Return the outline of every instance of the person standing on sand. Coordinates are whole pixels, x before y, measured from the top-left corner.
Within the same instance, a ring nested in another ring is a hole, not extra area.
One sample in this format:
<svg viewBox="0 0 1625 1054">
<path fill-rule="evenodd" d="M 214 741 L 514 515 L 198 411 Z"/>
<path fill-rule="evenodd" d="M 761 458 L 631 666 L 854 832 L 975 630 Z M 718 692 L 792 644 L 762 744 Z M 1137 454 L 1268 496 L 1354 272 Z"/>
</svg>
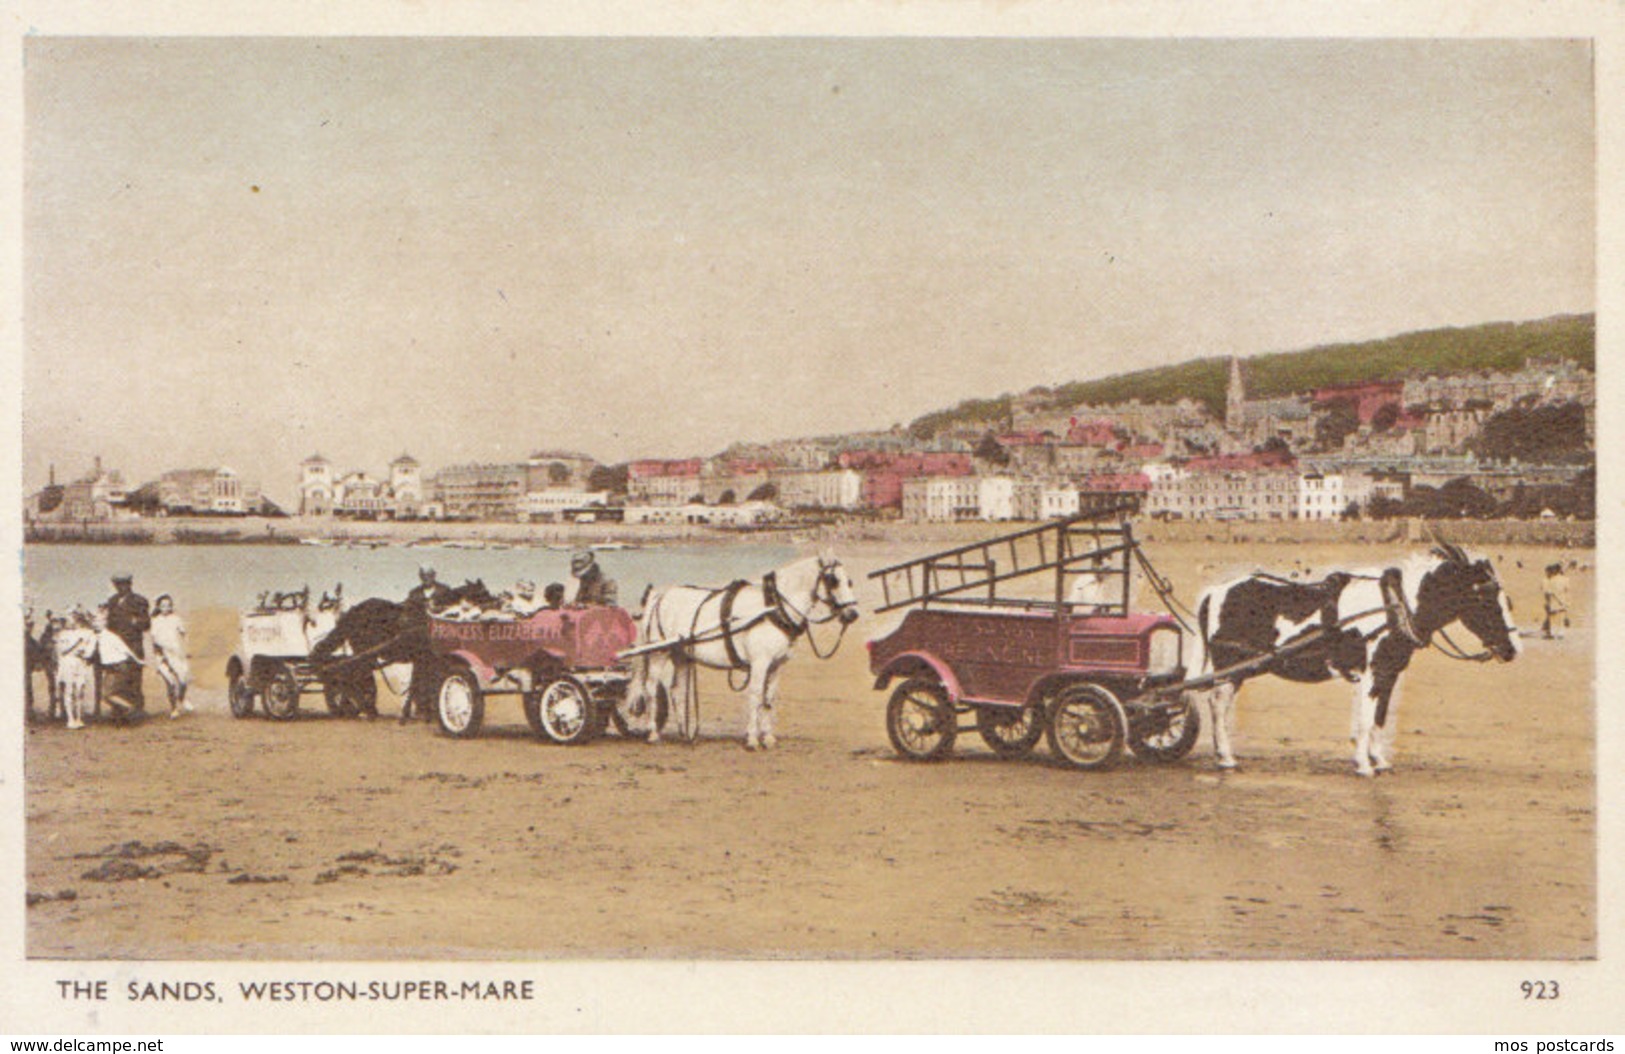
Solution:
<svg viewBox="0 0 1625 1054">
<path fill-rule="evenodd" d="M 187 632 L 184 622 L 175 611 L 173 599 L 169 594 L 164 594 L 155 599 L 150 631 L 157 671 L 165 684 L 169 700 L 171 719 L 176 719 L 183 713 L 193 713 L 193 707 L 186 697 L 190 676 L 186 647 Z"/>
<path fill-rule="evenodd" d="M 1543 597 L 1544 617 L 1542 627 L 1543 639 L 1554 639 L 1554 628 L 1560 621 L 1562 630 L 1566 632 L 1571 626 L 1569 612 L 1569 583 L 1562 564 L 1558 562 L 1546 566 L 1543 587 Z M 1555 637 L 1560 640 L 1564 633 L 1558 632 Z"/>
<path fill-rule="evenodd" d="M 107 604 L 98 609 L 93 624 L 96 644 L 97 668 L 100 672 L 101 695 L 113 709 L 115 717 L 122 721 L 136 720 L 143 716 L 141 680 L 145 663 L 126 642 L 122 636 L 112 629 L 111 611 Z"/>
<path fill-rule="evenodd" d="M 89 614 L 81 609 L 74 612 L 55 635 L 53 646 L 55 650 L 55 682 L 53 693 L 60 699 L 68 729 L 81 729 L 95 689 L 95 662 L 98 652 L 97 639 Z"/>
<path fill-rule="evenodd" d="M 120 685 L 123 691 L 121 697 L 131 704 L 136 714 L 144 714 L 145 704 L 139 669 L 145 660 L 144 638 L 151 625 L 149 602 L 133 590 L 131 574 L 121 573 L 111 577 L 115 592 L 103 606 L 106 613 L 106 629 L 120 641 L 136 666 L 136 674 L 129 683 Z M 112 664 L 104 656 L 101 665 L 105 672 Z M 111 699 L 112 690 L 104 685 L 105 694 Z"/>
</svg>

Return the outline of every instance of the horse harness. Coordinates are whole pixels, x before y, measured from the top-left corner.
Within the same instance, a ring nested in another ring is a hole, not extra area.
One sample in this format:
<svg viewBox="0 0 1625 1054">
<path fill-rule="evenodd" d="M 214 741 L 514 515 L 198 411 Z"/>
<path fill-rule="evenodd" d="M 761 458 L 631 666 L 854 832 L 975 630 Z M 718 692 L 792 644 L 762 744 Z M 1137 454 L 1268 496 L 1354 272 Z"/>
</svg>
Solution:
<svg viewBox="0 0 1625 1054">
<path fill-rule="evenodd" d="M 722 589 L 713 591 L 713 596 L 720 594 L 719 626 L 718 630 L 731 666 L 742 669 L 748 665 L 735 644 L 735 635 L 748 629 L 760 621 L 767 621 L 782 630 L 793 644 L 807 629 L 806 620 L 798 622 L 790 616 L 788 603 L 777 586 L 776 572 L 770 571 L 763 576 L 760 586 L 762 591 L 765 611 L 735 624 L 733 609 L 738 596 L 750 583 L 743 579 L 735 580 Z M 691 633 L 691 642 L 699 642 L 704 639 L 697 633 Z M 696 623 L 699 609 L 705 606 L 703 602 L 696 610 Z"/>
</svg>

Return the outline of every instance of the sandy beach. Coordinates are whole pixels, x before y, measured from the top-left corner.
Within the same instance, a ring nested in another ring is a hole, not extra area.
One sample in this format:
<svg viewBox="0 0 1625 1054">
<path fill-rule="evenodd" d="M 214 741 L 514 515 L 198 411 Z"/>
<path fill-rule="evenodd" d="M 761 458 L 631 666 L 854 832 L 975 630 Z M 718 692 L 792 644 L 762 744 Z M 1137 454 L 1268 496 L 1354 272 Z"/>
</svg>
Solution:
<svg viewBox="0 0 1625 1054">
<path fill-rule="evenodd" d="M 1596 955 L 1592 551 L 1500 545 L 1492 553 L 1527 631 L 1539 624 L 1539 567 L 1553 558 L 1573 559 L 1576 630 L 1560 642 L 1531 638 L 1515 664 L 1468 664 L 1425 652 L 1401 681 L 1396 772 L 1370 781 L 1354 777 L 1348 757 L 1349 688 L 1256 681 L 1241 693 L 1239 772 L 1216 771 L 1207 734 L 1186 762 L 1081 773 L 1050 764 L 1042 747 L 1031 761 L 998 760 L 971 734 L 947 762 L 914 765 L 893 756 L 861 643 L 895 621 L 866 614 L 827 663 L 802 648 L 784 675 L 777 751 L 742 751 L 743 704 L 716 675 L 703 679 L 703 740 L 654 746 L 610 735 L 578 749 L 539 744 L 511 698 L 491 702 L 482 738 L 457 742 L 422 724 L 397 724 L 398 702 L 385 691 L 378 722 L 331 719 L 312 695 L 298 721 L 234 720 L 224 706 L 224 669 L 238 630 L 233 610 L 189 611 L 199 713 L 131 728 L 29 725 L 26 738 L 27 955 L 37 958 L 532 958 L 563 957 L 1572 958 Z M 1390 549 L 1321 543 L 1274 548 L 1169 540 L 1151 553 L 1189 600 L 1203 583 L 1258 566 L 1364 566 L 1392 557 Z M 855 574 L 930 550 L 905 542 L 851 541 L 840 550 Z"/>
</svg>

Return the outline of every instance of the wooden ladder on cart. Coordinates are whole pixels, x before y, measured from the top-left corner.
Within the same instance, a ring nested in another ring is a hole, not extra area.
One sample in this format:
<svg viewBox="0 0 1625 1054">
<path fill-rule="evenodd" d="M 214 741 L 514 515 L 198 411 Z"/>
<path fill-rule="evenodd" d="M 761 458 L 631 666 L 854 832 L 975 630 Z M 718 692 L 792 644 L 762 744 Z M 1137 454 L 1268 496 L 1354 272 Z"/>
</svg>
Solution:
<svg viewBox="0 0 1625 1054">
<path fill-rule="evenodd" d="M 1138 508 L 1131 498 L 1097 501 L 1085 512 L 876 570 L 868 576 L 880 581 L 883 597 L 876 613 L 916 604 L 926 608 L 932 603 L 1031 607 L 1052 604 L 1058 609 L 1067 604 L 1069 579 L 1083 573 L 1116 576 L 1122 584 L 1116 600 L 1098 614 L 1127 614 L 1131 589 L 1131 563 L 1136 546 L 1130 524 L 1123 518 Z M 1044 572 L 1054 573 L 1055 589 L 1053 600 L 1037 601 L 997 596 L 999 582 Z"/>
</svg>

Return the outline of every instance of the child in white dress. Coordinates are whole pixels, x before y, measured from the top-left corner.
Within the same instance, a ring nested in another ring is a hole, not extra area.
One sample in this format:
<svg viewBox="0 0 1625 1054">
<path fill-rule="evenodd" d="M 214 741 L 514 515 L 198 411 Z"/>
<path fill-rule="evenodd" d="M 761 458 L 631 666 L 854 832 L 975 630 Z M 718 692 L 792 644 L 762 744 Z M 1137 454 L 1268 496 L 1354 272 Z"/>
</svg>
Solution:
<svg viewBox="0 0 1625 1054">
<path fill-rule="evenodd" d="M 149 631 L 154 651 L 154 664 L 166 687 L 169 699 L 171 719 L 178 718 L 182 712 L 192 713 L 193 707 L 186 697 L 190 676 L 186 647 L 187 632 L 184 622 L 175 611 L 172 596 L 165 594 L 156 598 Z"/>
</svg>

